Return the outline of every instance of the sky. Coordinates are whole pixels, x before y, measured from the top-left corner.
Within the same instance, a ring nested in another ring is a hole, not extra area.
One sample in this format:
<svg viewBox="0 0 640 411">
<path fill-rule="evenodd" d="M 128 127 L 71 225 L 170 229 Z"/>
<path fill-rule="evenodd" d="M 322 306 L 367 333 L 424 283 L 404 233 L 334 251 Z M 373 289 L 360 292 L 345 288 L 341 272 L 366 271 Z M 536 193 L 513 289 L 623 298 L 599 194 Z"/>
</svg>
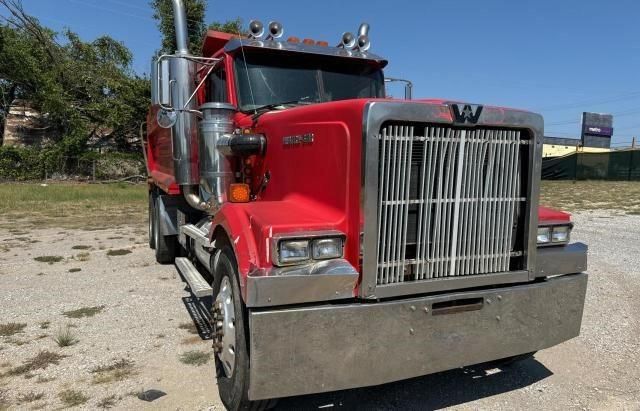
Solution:
<svg viewBox="0 0 640 411">
<path fill-rule="evenodd" d="M 545 118 L 545 135 L 562 137 L 579 137 L 581 112 L 589 111 L 614 114 L 614 146 L 630 146 L 632 136 L 640 136 L 640 0 L 596 0 L 386 0 L 346 1 L 328 0 L 302 1 L 208 0 L 207 22 L 240 18 L 246 23 L 254 18 L 266 23 L 275 19 L 283 24 L 286 37 L 312 38 L 337 44 L 344 31 L 356 31 L 361 21 L 370 23 L 371 52 L 390 60 L 385 75 L 409 79 L 414 83 L 414 98 L 441 98 L 525 109 L 541 113 Z M 134 52 L 134 70 L 139 73 L 149 73 L 150 58 L 160 45 L 160 37 L 147 0 L 22 0 L 26 11 L 40 19 L 41 23 L 56 30 L 68 27 L 88 41 L 106 33 L 122 42 Z M 402 96 L 402 89 L 392 89 L 392 95 Z"/>
</svg>

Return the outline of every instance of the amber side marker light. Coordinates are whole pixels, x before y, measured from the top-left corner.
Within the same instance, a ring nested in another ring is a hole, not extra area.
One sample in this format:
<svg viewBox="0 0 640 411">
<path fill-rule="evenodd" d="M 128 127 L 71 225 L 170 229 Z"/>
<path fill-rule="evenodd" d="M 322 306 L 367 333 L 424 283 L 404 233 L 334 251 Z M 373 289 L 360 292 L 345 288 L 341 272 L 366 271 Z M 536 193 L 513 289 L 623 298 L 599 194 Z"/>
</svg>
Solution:
<svg viewBox="0 0 640 411">
<path fill-rule="evenodd" d="M 235 203 L 241 203 L 250 201 L 250 189 L 248 184 L 237 183 L 235 184 L 230 184 L 229 193 L 229 201 Z"/>
</svg>

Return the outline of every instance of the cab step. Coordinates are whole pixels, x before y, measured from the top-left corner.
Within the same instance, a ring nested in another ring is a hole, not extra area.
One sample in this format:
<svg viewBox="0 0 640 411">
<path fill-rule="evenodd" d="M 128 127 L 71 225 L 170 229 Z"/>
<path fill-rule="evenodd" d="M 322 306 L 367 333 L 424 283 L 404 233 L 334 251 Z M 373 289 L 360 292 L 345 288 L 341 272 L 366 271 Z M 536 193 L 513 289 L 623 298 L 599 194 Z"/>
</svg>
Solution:
<svg viewBox="0 0 640 411">
<path fill-rule="evenodd" d="M 198 298 L 212 296 L 213 291 L 212 288 L 197 269 L 188 258 L 182 257 L 175 258 L 175 264 L 178 270 L 187 282 L 194 296 Z"/>
</svg>

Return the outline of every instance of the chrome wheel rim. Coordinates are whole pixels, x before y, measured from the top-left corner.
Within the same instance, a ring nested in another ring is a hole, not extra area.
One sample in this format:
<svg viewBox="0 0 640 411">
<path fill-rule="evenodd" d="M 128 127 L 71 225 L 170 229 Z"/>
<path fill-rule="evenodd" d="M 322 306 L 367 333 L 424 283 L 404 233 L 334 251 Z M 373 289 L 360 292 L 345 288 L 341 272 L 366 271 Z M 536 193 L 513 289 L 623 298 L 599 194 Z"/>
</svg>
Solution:
<svg viewBox="0 0 640 411">
<path fill-rule="evenodd" d="M 229 278 L 225 276 L 222 280 L 220 286 L 220 290 L 216 298 L 214 305 L 214 338 L 217 345 L 216 350 L 216 354 L 223 367 L 226 377 L 230 378 L 233 374 L 235 362 L 235 312 L 233 302 L 233 293 L 231 284 Z"/>
</svg>

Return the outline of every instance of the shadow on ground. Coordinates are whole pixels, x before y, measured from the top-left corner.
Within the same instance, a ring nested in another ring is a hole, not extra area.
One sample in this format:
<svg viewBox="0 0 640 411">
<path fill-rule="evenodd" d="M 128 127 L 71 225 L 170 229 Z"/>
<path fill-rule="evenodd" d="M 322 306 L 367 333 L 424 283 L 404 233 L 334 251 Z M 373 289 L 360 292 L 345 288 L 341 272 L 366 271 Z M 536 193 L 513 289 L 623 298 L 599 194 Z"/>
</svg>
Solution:
<svg viewBox="0 0 640 411">
<path fill-rule="evenodd" d="M 277 411 L 292 410 L 344 409 L 349 410 L 433 410 L 462 404 L 525 387 L 551 376 L 552 372 L 534 358 L 495 368 L 495 363 L 481 364 L 476 366 L 453 370 L 380 386 L 281 399 L 276 407 Z"/>
</svg>

